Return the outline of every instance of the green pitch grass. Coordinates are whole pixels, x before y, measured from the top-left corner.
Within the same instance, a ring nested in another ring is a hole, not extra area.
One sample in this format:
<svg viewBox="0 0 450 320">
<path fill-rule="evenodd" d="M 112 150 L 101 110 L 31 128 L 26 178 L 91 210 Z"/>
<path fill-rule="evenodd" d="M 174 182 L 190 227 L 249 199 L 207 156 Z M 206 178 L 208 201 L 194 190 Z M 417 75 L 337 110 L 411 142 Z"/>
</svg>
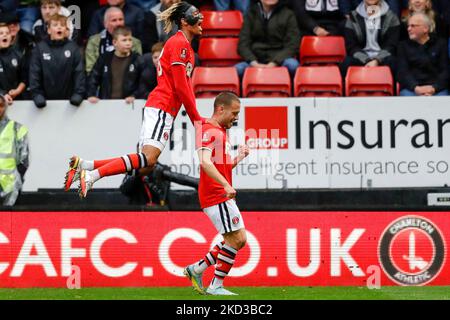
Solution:
<svg viewBox="0 0 450 320">
<path fill-rule="evenodd" d="M 198 294 L 189 287 L 177 288 L 162 287 L 158 288 L 87 288 L 68 290 L 70 289 L 0 289 L 0 300 L 85 300 L 170 300 L 450 300 L 450 286 L 437 286 L 433 287 L 385 287 L 371 290 L 365 287 L 229 287 L 228 289 L 239 294 L 239 296 L 230 297 L 202 296 Z"/>
</svg>

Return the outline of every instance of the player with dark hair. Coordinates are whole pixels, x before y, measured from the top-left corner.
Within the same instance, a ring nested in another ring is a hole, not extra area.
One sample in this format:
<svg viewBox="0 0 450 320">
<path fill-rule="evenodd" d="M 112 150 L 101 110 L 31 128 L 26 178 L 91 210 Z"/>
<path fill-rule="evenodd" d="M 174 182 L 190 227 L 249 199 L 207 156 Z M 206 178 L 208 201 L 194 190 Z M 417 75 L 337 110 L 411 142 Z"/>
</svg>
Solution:
<svg viewBox="0 0 450 320">
<path fill-rule="evenodd" d="M 154 167 L 169 138 L 173 122 L 177 115 L 182 103 L 195 127 L 203 121 L 196 108 L 196 104 L 191 81 L 191 76 L 194 66 L 194 53 L 190 43 L 195 35 L 201 35 L 203 17 L 197 8 L 186 2 L 181 2 L 173 5 L 159 15 L 159 19 L 164 22 L 167 30 L 171 29 L 175 23 L 180 30 L 167 41 L 161 54 L 157 70 L 157 77 L 158 85 L 149 95 L 145 107 L 144 115 L 139 142 L 140 152 L 111 159 L 88 161 L 74 155 L 70 160 L 69 169 L 65 178 L 65 190 L 68 190 L 73 182 L 78 179 L 80 180 L 79 193 L 81 197 L 86 197 L 87 192 L 91 189 L 96 181 L 103 177 L 120 174 L 133 170 L 146 169 L 146 173 Z"/>
<path fill-rule="evenodd" d="M 237 155 L 233 160 L 229 153 L 231 148 L 227 138 L 226 130 L 231 128 L 238 117 L 240 110 L 240 102 L 238 97 L 232 93 L 224 92 L 217 96 L 214 103 L 214 112 L 211 119 L 202 125 L 202 130 L 197 131 L 196 141 L 201 169 L 198 192 L 201 207 L 208 216 L 219 233 L 223 235 L 224 241 L 215 245 L 213 249 L 205 255 L 204 259 L 185 268 L 184 273 L 191 281 L 194 288 L 201 294 L 222 295 L 236 295 L 223 287 L 223 281 L 233 266 L 237 252 L 246 244 L 246 235 L 243 219 L 234 199 L 237 191 L 232 187 L 232 169 L 249 154 L 249 148 L 245 145 L 239 146 Z M 206 291 L 203 287 L 202 280 L 203 272 L 211 265 L 215 265 L 214 277 Z"/>
</svg>

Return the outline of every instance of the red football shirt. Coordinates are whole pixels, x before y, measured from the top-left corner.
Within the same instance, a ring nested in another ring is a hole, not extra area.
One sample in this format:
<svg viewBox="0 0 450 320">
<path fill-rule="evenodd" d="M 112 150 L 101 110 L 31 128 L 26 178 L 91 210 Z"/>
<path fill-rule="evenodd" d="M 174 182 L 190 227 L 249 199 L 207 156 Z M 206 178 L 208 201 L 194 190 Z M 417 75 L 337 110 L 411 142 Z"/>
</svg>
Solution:
<svg viewBox="0 0 450 320">
<path fill-rule="evenodd" d="M 191 75 L 194 67 L 195 59 L 194 53 L 190 43 L 182 32 L 178 31 L 175 35 L 170 38 L 165 44 L 160 56 L 159 63 L 157 67 L 157 86 L 149 95 L 145 106 L 161 109 L 170 114 L 171 114 L 174 119 L 178 113 L 182 103 L 175 91 L 174 79 L 171 68 L 172 65 L 180 64 L 186 66 L 186 75 L 189 88 L 187 88 L 193 92 L 191 80 Z"/>
<path fill-rule="evenodd" d="M 197 139 L 197 149 L 208 149 L 212 151 L 212 155 L 211 159 L 214 165 L 217 169 L 232 186 L 232 175 L 233 163 L 230 154 L 231 145 L 228 141 L 226 130 L 220 127 L 220 128 L 208 123 L 204 123 L 202 126 L 202 130 L 198 132 Z M 202 168 L 200 168 L 200 180 L 198 190 L 200 205 L 202 209 L 221 203 L 228 200 L 224 187 L 206 174 Z"/>
</svg>

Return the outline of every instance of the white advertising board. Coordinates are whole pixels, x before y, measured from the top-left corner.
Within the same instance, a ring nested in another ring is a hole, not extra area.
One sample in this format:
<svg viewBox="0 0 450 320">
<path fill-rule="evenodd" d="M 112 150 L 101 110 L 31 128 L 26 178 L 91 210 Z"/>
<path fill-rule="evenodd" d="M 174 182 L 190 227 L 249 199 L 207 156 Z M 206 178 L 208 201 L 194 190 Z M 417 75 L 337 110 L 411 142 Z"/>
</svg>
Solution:
<svg viewBox="0 0 450 320">
<path fill-rule="evenodd" d="M 374 98 L 301 98 L 279 99 L 243 99 L 240 117 L 237 125 L 230 130 L 230 143 L 234 147 L 245 142 L 251 146 L 251 155 L 235 168 L 233 177 L 236 188 L 274 189 L 285 188 L 375 188 L 398 187 L 437 187 L 450 184 L 450 97 L 409 98 L 405 97 Z M 121 101 L 103 101 L 93 106 L 86 101 L 78 108 L 71 106 L 65 101 L 53 101 L 40 111 L 31 102 L 16 102 L 9 110 L 9 117 L 28 126 L 30 130 L 31 164 L 26 176 L 24 190 L 29 191 L 39 188 L 58 188 L 62 186 L 68 159 L 73 153 L 87 159 L 102 159 L 134 152 L 140 130 L 142 101 L 136 101 L 133 107 Z M 198 163 L 194 150 L 194 130 L 187 116 L 181 111 L 175 122 L 172 136 L 159 161 L 171 166 L 174 171 L 198 177 Z M 200 114 L 206 117 L 212 114 L 213 99 L 197 99 Z M 119 186 L 122 176 L 103 179 L 97 183 L 95 187 L 114 188 Z"/>
</svg>

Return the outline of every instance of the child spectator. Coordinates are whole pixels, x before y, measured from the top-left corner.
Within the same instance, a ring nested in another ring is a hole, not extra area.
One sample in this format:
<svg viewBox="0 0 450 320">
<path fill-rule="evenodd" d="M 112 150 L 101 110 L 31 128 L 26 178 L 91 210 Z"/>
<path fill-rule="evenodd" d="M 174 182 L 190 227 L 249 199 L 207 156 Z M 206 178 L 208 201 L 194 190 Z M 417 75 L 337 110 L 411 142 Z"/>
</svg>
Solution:
<svg viewBox="0 0 450 320">
<path fill-rule="evenodd" d="M 29 81 L 31 94 L 36 106 L 41 108 L 46 106 L 46 100 L 70 100 L 71 104 L 78 106 L 81 104 L 85 94 L 85 78 L 83 61 L 79 47 L 72 41 L 68 39 L 68 34 L 67 17 L 57 14 L 51 16 L 48 22 L 48 26 L 49 39 L 39 42 L 33 50 L 31 58 Z"/>
<path fill-rule="evenodd" d="M 125 26 L 124 17 L 123 13 L 121 9 L 117 7 L 112 7 L 107 9 L 104 16 L 104 25 L 105 29 L 99 33 L 90 37 L 88 41 L 87 46 L 85 51 L 86 65 L 86 71 L 89 75 L 99 56 L 103 55 L 107 52 L 111 52 L 114 51 L 114 47 L 112 43 L 112 34 L 117 27 L 121 26 Z M 133 44 L 132 51 L 142 55 L 142 48 L 141 43 L 139 39 L 132 37 Z"/>
<path fill-rule="evenodd" d="M 100 56 L 90 74 L 88 81 L 88 100 L 92 103 L 96 103 L 101 99 L 125 99 L 126 103 L 132 103 L 137 95 L 138 83 L 141 71 L 141 67 L 138 63 L 139 54 L 132 52 L 132 35 L 131 30 L 127 27 L 117 27 L 113 33 L 113 44 L 115 48 L 114 52 L 110 52 Z"/>
<path fill-rule="evenodd" d="M 26 87 L 26 79 L 27 75 L 24 71 L 23 64 L 23 55 L 18 51 L 13 48 L 11 43 L 12 39 L 9 27 L 5 24 L 1 24 L 0 27 L 0 95 L 3 95 L 8 103 L 11 104 L 13 100 L 20 98 Z"/>
<path fill-rule="evenodd" d="M 8 25 L 11 34 L 12 40 L 12 46 L 21 53 L 29 57 L 34 46 L 34 39 L 33 35 L 21 29 L 20 22 L 19 18 L 17 14 L 13 12 L 2 12 L 0 15 L 0 24 L 4 24 Z"/>
<path fill-rule="evenodd" d="M 71 12 L 66 8 L 62 6 L 60 0 L 41 0 L 40 10 L 41 14 L 41 18 L 36 21 L 33 27 L 33 34 L 35 37 L 35 41 L 38 42 L 48 38 L 47 24 L 51 16 L 55 14 L 59 14 L 69 18 Z M 68 25 L 69 31 L 68 38 L 75 41 L 78 33 L 74 27 L 70 20 L 68 20 Z"/>
<path fill-rule="evenodd" d="M 157 83 L 157 67 L 159 60 L 159 58 L 163 48 L 163 42 L 158 42 L 151 47 L 151 53 L 144 54 L 140 59 L 140 63 L 143 67 L 139 82 L 138 93 L 136 98 L 141 99 L 146 99 L 151 91 L 156 87 Z"/>
</svg>

